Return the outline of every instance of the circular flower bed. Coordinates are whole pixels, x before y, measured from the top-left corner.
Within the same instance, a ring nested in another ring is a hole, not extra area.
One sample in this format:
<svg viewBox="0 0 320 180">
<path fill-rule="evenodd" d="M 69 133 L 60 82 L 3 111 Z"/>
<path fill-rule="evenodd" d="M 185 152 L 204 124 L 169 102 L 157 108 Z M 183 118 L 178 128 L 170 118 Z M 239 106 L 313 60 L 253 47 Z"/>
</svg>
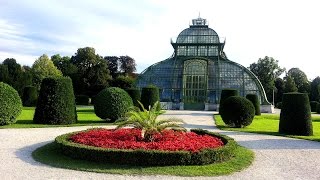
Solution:
<svg viewBox="0 0 320 180">
<path fill-rule="evenodd" d="M 87 145 L 92 146 L 105 148 L 124 149 L 135 149 L 154 150 L 177 151 L 189 151 L 194 153 L 198 152 L 203 149 L 210 148 L 215 148 L 225 145 L 220 138 L 207 135 L 199 135 L 193 132 L 186 132 L 169 130 L 165 130 L 160 133 L 154 134 L 154 142 L 145 142 L 142 138 L 140 129 L 119 129 L 115 130 L 101 129 L 94 129 L 87 131 L 78 133 L 71 136 L 70 139 L 73 142 Z"/>
<path fill-rule="evenodd" d="M 196 165 L 209 164 L 228 160 L 234 156 L 234 150 L 236 149 L 237 145 L 234 140 L 226 136 L 199 129 L 195 129 L 190 132 L 182 132 L 170 130 L 165 130 L 161 133 L 155 134 L 154 142 L 144 142 L 141 136 L 141 130 L 137 129 L 120 129 L 116 130 L 98 129 L 92 129 L 84 131 L 65 134 L 57 137 L 55 141 L 62 153 L 74 158 L 107 163 L 141 165 Z"/>
</svg>

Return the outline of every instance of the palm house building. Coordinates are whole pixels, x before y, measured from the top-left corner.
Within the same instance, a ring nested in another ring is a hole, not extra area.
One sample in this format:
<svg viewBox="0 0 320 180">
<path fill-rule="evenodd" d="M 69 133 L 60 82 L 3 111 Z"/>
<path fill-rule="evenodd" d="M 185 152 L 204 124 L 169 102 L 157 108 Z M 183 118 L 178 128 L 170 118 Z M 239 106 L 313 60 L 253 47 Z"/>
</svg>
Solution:
<svg viewBox="0 0 320 180">
<path fill-rule="evenodd" d="M 246 96 L 246 94 L 257 94 L 260 100 L 262 112 L 273 112 L 273 106 L 267 101 L 264 89 L 257 77 L 248 69 L 241 65 L 228 59 L 224 51 L 225 41 L 220 39 L 218 35 L 213 29 L 209 28 L 206 19 L 198 18 L 192 20 L 192 25 L 188 28 L 183 30 L 177 37 L 175 42 L 171 40 L 174 51 L 173 55 L 169 58 L 154 64 L 143 71 L 139 76 L 137 80 L 137 87 L 142 88 L 151 85 L 156 85 L 160 90 L 160 100 L 165 109 L 196 110 L 218 110 L 221 90 L 228 88 L 237 89 L 241 96 Z"/>
</svg>

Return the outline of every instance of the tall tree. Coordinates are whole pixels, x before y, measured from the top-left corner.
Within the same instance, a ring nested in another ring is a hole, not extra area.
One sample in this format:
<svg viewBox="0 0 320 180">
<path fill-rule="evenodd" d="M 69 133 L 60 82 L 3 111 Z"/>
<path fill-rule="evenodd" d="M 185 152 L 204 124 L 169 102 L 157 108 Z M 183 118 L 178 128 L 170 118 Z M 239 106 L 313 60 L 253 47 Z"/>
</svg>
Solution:
<svg viewBox="0 0 320 180">
<path fill-rule="evenodd" d="M 65 56 L 61 57 L 60 54 L 56 54 L 52 56 L 51 55 L 51 59 L 56 67 L 61 71 L 64 76 L 70 76 L 72 78 L 73 75 L 77 73 L 78 69 L 76 65 L 72 64 L 71 59 L 69 56 Z"/>
<path fill-rule="evenodd" d="M 128 56 L 120 56 L 120 58 L 119 58 L 121 66 L 120 67 L 121 71 L 126 75 L 128 75 L 136 71 L 136 64 L 134 59 Z"/>
<path fill-rule="evenodd" d="M 285 68 L 281 68 L 278 64 L 278 61 L 271 57 L 265 56 L 262 60 L 260 57 L 258 61 L 259 62 L 250 64 L 250 65 L 249 69 L 257 76 L 264 88 L 268 99 L 270 101 L 272 101 L 274 87 L 274 83 L 275 79 L 279 77 L 285 70 Z"/>
<path fill-rule="evenodd" d="M 44 54 L 38 58 L 34 63 L 32 67 L 33 81 L 34 85 L 39 89 L 40 89 L 40 85 L 42 80 L 47 77 L 54 76 L 62 76 L 62 75 L 61 71 L 56 68 L 53 63 L 46 54 Z"/>
<path fill-rule="evenodd" d="M 297 88 L 298 88 L 298 92 L 305 93 L 309 93 L 310 91 L 310 82 L 309 82 L 307 77 L 305 73 L 298 68 L 291 68 L 288 72 L 288 76 L 291 76 L 293 80 L 294 81 Z"/>
<path fill-rule="evenodd" d="M 110 74 L 113 78 L 116 78 L 118 76 L 119 70 L 119 57 L 115 56 L 107 56 L 103 58 L 108 62 L 108 67 Z"/>
<path fill-rule="evenodd" d="M 92 96 L 96 95 L 99 91 L 108 86 L 108 82 L 109 82 L 111 78 L 109 73 L 107 61 L 103 60 L 103 58 L 97 54 L 95 54 L 95 49 L 91 47 L 86 47 L 84 48 L 79 48 L 74 56 L 72 56 L 71 61 L 74 65 L 76 65 L 78 69 L 77 76 L 77 84 L 78 88 L 76 89 L 75 89 L 77 94 L 86 94 L 90 96 Z"/>
<path fill-rule="evenodd" d="M 278 78 L 275 80 L 275 86 L 276 90 L 275 97 L 275 103 L 282 102 L 282 96 L 284 92 L 284 84 L 285 84 L 283 80 L 284 79 Z"/>
<path fill-rule="evenodd" d="M 290 76 L 286 76 L 285 79 L 284 92 L 286 93 L 293 92 L 297 92 L 298 90 L 298 88 L 297 88 L 295 83 L 292 77 Z"/>
<path fill-rule="evenodd" d="M 311 83 L 310 97 L 312 101 L 319 101 L 320 99 L 319 100 L 320 96 L 320 88 L 319 90 L 320 84 L 320 78 L 319 76 L 315 78 Z"/>
<path fill-rule="evenodd" d="M 0 82 L 4 82 L 8 84 L 9 80 L 9 73 L 7 65 L 0 64 Z"/>
</svg>

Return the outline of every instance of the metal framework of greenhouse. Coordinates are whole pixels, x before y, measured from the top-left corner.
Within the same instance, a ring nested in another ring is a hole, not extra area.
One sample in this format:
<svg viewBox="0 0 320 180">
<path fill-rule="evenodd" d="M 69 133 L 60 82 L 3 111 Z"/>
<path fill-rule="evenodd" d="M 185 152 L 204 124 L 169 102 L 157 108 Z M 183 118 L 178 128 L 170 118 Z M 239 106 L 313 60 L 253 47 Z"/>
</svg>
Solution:
<svg viewBox="0 0 320 180">
<path fill-rule="evenodd" d="M 188 28 L 182 31 L 177 37 L 175 42 L 171 40 L 174 51 L 173 55 L 169 58 L 163 61 L 153 64 L 142 72 L 137 79 L 137 87 L 141 88 L 151 84 L 159 87 L 160 91 L 160 98 L 162 102 L 171 102 L 172 104 L 169 109 L 201 109 L 212 110 L 217 109 L 221 92 L 222 89 L 229 88 L 237 89 L 242 97 L 248 94 L 257 94 L 262 105 L 270 105 L 266 98 L 265 92 L 261 84 L 255 75 L 248 69 L 243 66 L 228 59 L 223 50 L 225 45 L 225 40 L 221 41 L 217 33 L 212 29 L 208 27 L 206 19 L 198 18 L 192 20 L 192 25 Z"/>
</svg>

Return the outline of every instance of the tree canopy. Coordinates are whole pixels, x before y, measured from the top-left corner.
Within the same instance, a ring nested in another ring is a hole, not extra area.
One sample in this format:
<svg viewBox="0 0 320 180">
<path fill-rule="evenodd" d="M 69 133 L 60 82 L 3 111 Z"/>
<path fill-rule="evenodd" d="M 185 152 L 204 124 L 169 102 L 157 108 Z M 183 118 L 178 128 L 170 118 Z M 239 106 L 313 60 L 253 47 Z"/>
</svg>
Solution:
<svg viewBox="0 0 320 180">
<path fill-rule="evenodd" d="M 307 77 L 305 73 L 298 68 L 291 68 L 288 72 L 288 76 L 292 77 L 293 81 L 294 81 L 296 86 L 298 90 L 298 92 L 305 93 L 309 93 L 310 91 L 310 82 L 309 82 Z"/>
<path fill-rule="evenodd" d="M 274 83 L 275 79 L 279 77 L 285 70 L 285 68 L 281 68 L 278 64 L 278 61 L 271 57 L 266 56 L 262 59 L 263 58 L 259 58 L 258 62 L 250 64 L 249 69 L 257 76 L 265 90 L 267 97 L 269 101 L 272 101 L 274 87 Z"/>
</svg>

